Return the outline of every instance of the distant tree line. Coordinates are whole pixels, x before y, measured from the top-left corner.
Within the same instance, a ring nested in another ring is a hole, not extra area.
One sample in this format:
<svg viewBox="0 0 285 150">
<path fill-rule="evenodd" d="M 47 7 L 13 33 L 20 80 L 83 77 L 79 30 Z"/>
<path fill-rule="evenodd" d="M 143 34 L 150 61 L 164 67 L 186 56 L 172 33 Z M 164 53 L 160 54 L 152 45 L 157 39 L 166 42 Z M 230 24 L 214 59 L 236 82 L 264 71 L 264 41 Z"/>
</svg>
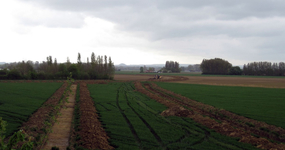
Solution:
<svg viewBox="0 0 285 150">
<path fill-rule="evenodd" d="M 160 70 L 164 73 L 168 72 L 171 73 L 180 73 L 181 69 L 180 71 L 179 63 L 177 61 L 173 62 L 175 61 L 166 61 L 165 66 L 165 67 Z"/>
<path fill-rule="evenodd" d="M 278 63 L 264 62 L 253 62 L 251 63 L 245 64 L 243 67 L 243 74 L 246 75 L 266 76 L 285 76 L 285 63 L 283 62 Z"/>
<path fill-rule="evenodd" d="M 213 59 L 208 59 L 210 60 L 204 59 L 202 62 L 200 68 L 201 66 L 202 74 L 207 74 L 222 75 L 226 75 L 230 73 L 230 69 L 232 68 L 232 64 L 227 61 L 220 58 L 217 58 Z"/>
<path fill-rule="evenodd" d="M 217 58 L 213 59 L 208 59 L 210 60 L 205 59 L 202 61 L 201 66 L 202 74 L 222 75 L 246 75 L 265 76 L 285 76 L 285 63 L 283 62 L 278 63 L 264 62 L 255 62 L 249 63 L 244 65 L 242 70 L 239 66 L 232 66 L 232 64 L 227 61 L 220 58 Z"/>
<path fill-rule="evenodd" d="M 114 69 L 114 64 L 111 59 L 111 57 L 103 56 L 95 56 L 93 51 L 91 55 L 91 61 L 87 56 L 87 62 L 83 63 L 81 59 L 81 54 L 78 52 L 77 63 L 71 63 L 68 57 L 66 63 L 58 63 L 56 58 L 53 60 L 51 55 L 46 58 L 47 60 L 40 63 L 37 60 L 35 63 L 31 61 L 22 61 L 22 62 L 6 64 L 2 65 L 3 70 L 0 70 L 0 80 L 31 79 L 31 80 L 38 79 L 42 80 L 49 79 L 66 79 L 69 75 L 71 71 L 73 79 L 113 79 L 114 75 L 115 67 Z"/>
</svg>

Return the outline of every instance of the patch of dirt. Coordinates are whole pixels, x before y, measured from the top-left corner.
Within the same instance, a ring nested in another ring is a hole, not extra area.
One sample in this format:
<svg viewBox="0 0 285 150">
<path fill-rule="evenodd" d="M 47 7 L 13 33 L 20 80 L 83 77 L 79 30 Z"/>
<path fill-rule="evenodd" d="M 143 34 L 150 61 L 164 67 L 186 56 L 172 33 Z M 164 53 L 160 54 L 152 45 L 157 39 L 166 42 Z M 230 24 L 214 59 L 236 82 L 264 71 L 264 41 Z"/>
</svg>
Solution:
<svg viewBox="0 0 285 150">
<path fill-rule="evenodd" d="M 222 110 L 215 108 L 212 106 L 197 102 L 187 98 L 166 90 L 159 87 L 153 83 L 151 85 L 146 83 L 143 88 L 140 82 L 135 82 L 135 86 L 138 91 L 163 104 L 170 108 L 162 113 L 162 115 L 167 116 L 171 115 L 187 117 L 191 118 L 195 121 L 201 124 L 222 134 L 233 137 L 239 137 L 241 142 L 249 143 L 259 148 L 266 149 L 285 149 L 285 145 L 283 144 L 272 143 L 268 139 L 275 141 L 281 142 L 285 143 L 285 130 L 281 128 L 258 121 L 246 118 L 232 113 L 225 110 Z M 193 111 L 186 111 L 186 109 L 180 106 L 187 107 Z M 262 128 L 270 129 L 268 130 L 272 132 L 263 131 Z M 252 136 L 252 134 L 257 135 L 259 138 Z"/>
<path fill-rule="evenodd" d="M 184 117 L 188 117 L 194 114 L 194 112 L 190 110 L 188 110 L 181 106 L 175 106 L 173 107 L 172 107 L 166 110 L 161 113 L 162 116 L 175 116 Z"/>
<path fill-rule="evenodd" d="M 108 80 L 77 80 L 75 81 L 76 85 L 78 83 L 94 84 L 106 84 L 113 81 Z"/>
<path fill-rule="evenodd" d="M 90 93 L 87 87 L 87 83 L 82 82 L 81 84 L 80 82 L 80 100 L 79 104 L 80 118 L 80 123 L 79 130 L 80 128 L 79 134 L 81 138 L 78 142 L 79 145 L 81 145 L 85 148 L 90 149 L 114 149 L 113 147 L 109 145 L 108 140 L 109 138 L 103 128 L 100 121 L 97 119 L 99 118 L 96 112 L 97 112 L 94 105 L 92 98 L 90 97 Z"/>
</svg>

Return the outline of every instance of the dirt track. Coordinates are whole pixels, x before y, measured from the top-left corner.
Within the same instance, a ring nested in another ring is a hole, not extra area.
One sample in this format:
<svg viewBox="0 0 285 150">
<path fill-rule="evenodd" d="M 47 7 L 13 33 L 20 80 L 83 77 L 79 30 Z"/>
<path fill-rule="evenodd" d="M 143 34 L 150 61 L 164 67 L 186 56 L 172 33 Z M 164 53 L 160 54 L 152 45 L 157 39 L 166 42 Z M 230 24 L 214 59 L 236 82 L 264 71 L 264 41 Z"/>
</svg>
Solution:
<svg viewBox="0 0 285 150">
<path fill-rule="evenodd" d="M 52 130 L 53 132 L 48 135 L 48 139 L 46 144 L 43 149 L 49 150 L 50 149 L 55 146 L 59 148 L 60 149 L 66 149 L 69 145 L 69 141 L 71 129 L 72 122 L 73 116 L 74 107 L 75 103 L 75 94 L 70 94 L 68 98 L 68 102 L 64 104 L 65 107 L 60 110 L 60 116 L 58 116 L 57 121 L 52 128 Z M 72 85 L 71 87 L 72 93 L 76 93 L 76 91 L 77 85 Z"/>
<path fill-rule="evenodd" d="M 176 83 L 198 84 L 216 85 L 233 86 L 238 86 L 257 87 L 278 88 L 285 88 L 285 78 L 261 78 L 241 77 L 230 77 L 232 76 L 226 77 L 219 77 L 199 76 L 185 76 L 182 78 L 187 78 L 182 80 L 180 79 L 176 80 L 182 76 L 163 76 L 163 79 L 156 81 L 164 81 Z M 143 81 L 144 80 L 148 80 L 154 77 L 151 75 L 115 75 L 114 79 L 117 80 L 121 81 L 134 80 L 139 80 Z"/>
</svg>

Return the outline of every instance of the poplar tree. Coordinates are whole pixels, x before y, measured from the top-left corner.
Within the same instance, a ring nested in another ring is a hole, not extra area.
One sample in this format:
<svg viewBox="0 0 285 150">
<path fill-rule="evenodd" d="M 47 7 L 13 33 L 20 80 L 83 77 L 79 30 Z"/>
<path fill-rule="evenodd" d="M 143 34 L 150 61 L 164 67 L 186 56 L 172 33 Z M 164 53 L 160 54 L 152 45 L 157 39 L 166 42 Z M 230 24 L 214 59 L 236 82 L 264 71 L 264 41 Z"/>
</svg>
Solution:
<svg viewBox="0 0 285 150">
<path fill-rule="evenodd" d="M 79 72 L 81 72 L 82 68 L 81 54 L 79 53 L 78 52 L 77 63 Z"/>
<path fill-rule="evenodd" d="M 82 63 L 81 58 L 81 54 L 79 52 L 78 55 L 77 61 L 78 65 L 81 65 Z"/>
</svg>

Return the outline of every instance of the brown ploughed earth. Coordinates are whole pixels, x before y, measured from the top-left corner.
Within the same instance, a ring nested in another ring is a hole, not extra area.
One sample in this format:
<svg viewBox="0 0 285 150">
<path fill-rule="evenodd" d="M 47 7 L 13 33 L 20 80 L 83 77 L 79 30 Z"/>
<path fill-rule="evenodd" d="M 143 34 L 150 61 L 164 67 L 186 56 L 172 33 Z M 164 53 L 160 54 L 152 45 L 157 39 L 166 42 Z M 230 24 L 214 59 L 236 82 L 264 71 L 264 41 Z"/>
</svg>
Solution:
<svg viewBox="0 0 285 150">
<path fill-rule="evenodd" d="M 232 76 L 226 77 L 219 77 L 199 76 L 163 76 L 163 74 L 160 75 L 162 75 L 162 79 L 154 80 L 151 81 L 166 81 L 174 83 L 198 84 L 216 85 L 227 86 L 239 86 L 256 87 L 277 88 L 285 88 L 285 78 L 263 78 L 243 77 L 230 77 Z M 155 76 L 153 75 L 115 75 L 113 80 L 124 81 L 135 80 L 139 80 L 143 81 L 145 80 L 149 80 Z M 184 78 L 182 79 L 179 78 Z"/>
<path fill-rule="evenodd" d="M 80 118 L 80 124 L 79 128 L 80 130 L 79 134 L 81 138 L 79 141 L 76 142 L 86 149 L 98 149 L 109 150 L 114 149 L 113 147 L 109 145 L 108 140 L 109 138 L 106 133 L 101 124 L 101 123 L 98 118 L 99 118 L 96 108 L 94 107 L 94 103 L 92 98 L 91 97 L 86 83 L 80 83 L 80 100 L 79 104 Z M 105 82 L 100 81 L 96 82 L 99 83 L 103 84 Z"/>
</svg>

